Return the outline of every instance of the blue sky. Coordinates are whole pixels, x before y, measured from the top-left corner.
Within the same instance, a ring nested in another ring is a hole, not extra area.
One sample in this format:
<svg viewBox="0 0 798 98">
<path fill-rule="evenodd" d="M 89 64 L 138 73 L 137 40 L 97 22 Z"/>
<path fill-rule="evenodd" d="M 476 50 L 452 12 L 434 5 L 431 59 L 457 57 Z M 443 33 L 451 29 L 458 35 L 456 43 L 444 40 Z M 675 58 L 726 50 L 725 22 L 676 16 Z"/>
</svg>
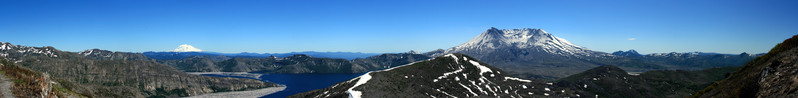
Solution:
<svg viewBox="0 0 798 98">
<path fill-rule="evenodd" d="M 493 0 L 313 0 L 160 0 L 58 0 L 50 1 L 28 0 L 1 0 L 0 5 L 0 41 L 29 46 L 53 46 L 61 50 L 74 51 L 96 48 L 117 51 L 137 52 L 170 50 L 182 44 L 189 44 L 207 51 L 232 53 L 236 52 L 281 53 L 295 51 L 337 51 L 379 53 L 418 50 L 427 51 L 441 48 L 446 49 L 460 44 L 478 35 L 491 27 L 506 29 L 523 28 L 541 28 L 557 36 L 568 40 L 575 44 L 594 50 L 607 52 L 634 49 L 642 53 L 687 52 L 696 51 L 726 53 L 765 53 L 777 43 L 798 33 L 798 2 L 793 0 L 778 1 L 762 0 L 605 0 L 522 0 L 517 1 Z"/>
</svg>

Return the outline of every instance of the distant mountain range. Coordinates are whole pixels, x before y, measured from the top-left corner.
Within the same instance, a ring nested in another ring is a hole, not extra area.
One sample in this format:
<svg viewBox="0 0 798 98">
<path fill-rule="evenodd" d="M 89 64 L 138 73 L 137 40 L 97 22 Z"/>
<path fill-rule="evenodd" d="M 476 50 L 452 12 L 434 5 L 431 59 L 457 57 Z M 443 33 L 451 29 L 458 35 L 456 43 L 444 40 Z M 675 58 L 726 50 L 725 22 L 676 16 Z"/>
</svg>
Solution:
<svg viewBox="0 0 798 98">
<path fill-rule="evenodd" d="M 315 57 L 338 58 L 346 59 L 351 60 L 358 58 L 365 58 L 371 56 L 379 55 L 382 53 L 371 53 L 349 52 L 319 52 L 309 51 L 301 52 L 279 53 L 249 53 L 245 52 L 239 53 L 229 53 L 207 52 L 190 51 L 186 52 L 176 52 L 172 51 L 168 52 L 154 52 L 145 52 L 141 53 L 148 57 L 159 60 L 168 60 L 181 59 L 192 56 L 221 55 L 230 57 L 253 58 L 266 58 L 271 56 L 280 57 L 286 57 L 291 56 L 297 54 L 302 54 Z"/>
<path fill-rule="evenodd" d="M 51 75 L 53 85 L 44 88 L 54 87 L 61 91 L 67 90 L 72 91 L 77 95 L 87 97 L 170 97 L 189 96 L 217 92 L 245 90 L 277 86 L 276 84 L 250 79 L 227 78 L 202 76 L 198 75 L 190 75 L 166 65 L 161 64 L 139 53 L 114 52 L 96 49 L 91 49 L 77 53 L 60 51 L 52 47 L 33 47 L 14 45 L 7 43 L 0 43 L 0 56 L 7 66 L 2 66 L 3 68 L 12 66 L 16 66 L 33 71 L 25 74 L 47 74 Z M 32 93 L 26 96 L 39 96 Z"/>
<path fill-rule="evenodd" d="M 635 50 L 629 50 L 627 51 L 619 51 L 611 53 L 614 55 L 622 56 L 638 60 L 656 63 L 663 64 L 672 65 L 676 65 L 675 69 L 681 69 L 698 70 L 715 67 L 735 66 L 739 66 L 743 64 L 760 56 L 764 55 L 764 53 L 758 54 L 750 54 L 746 53 L 736 54 L 728 54 L 712 53 L 698 52 L 676 53 L 677 52 L 665 53 L 654 53 L 646 55 L 642 55 L 638 54 Z"/>
<path fill-rule="evenodd" d="M 693 55 L 690 53 L 683 53 L 653 54 L 650 56 L 645 56 L 639 55 L 636 51 L 618 52 L 613 54 L 590 50 L 586 48 L 573 44 L 564 39 L 555 36 L 541 29 L 533 29 L 529 28 L 519 29 L 503 29 L 491 28 L 478 36 L 458 46 L 450 48 L 445 50 L 441 49 L 425 53 L 423 53 L 432 56 L 437 56 L 454 53 L 462 53 L 474 57 L 474 58 L 514 74 L 514 75 L 528 78 L 555 79 L 564 77 L 578 73 L 596 67 L 606 65 L 614 65 L 626 70 L 636 72 L 641 72 L 653 70 L 674 69 L 692 69 L 690 70 L 727 66 L 738 66 L 754 58 L 759 55 L 732 56 L 719 54 Z"/>
<path fill-rule="evenodd" d="M 417 61 L 429 59 L 430 57 L 421 54 L 407 53 L 399 53 L 395 54 L 383 54 L 364 58 L 360 58 L 352 60 L 328 58 L 320 58 L 302 54 L 297 54 L 285 57 L 278 57 L 274 56 L 259 58 L 237 57 L 229 57 L 222 55 L 197 55 L 191 56 L 181 59 L 168 59 L 156 60 L 159 62 L 187 72 L 258 72 L 281 73 L 361 73 L 369 71 L 383 69 L 392 67 Z"/>
</svg>

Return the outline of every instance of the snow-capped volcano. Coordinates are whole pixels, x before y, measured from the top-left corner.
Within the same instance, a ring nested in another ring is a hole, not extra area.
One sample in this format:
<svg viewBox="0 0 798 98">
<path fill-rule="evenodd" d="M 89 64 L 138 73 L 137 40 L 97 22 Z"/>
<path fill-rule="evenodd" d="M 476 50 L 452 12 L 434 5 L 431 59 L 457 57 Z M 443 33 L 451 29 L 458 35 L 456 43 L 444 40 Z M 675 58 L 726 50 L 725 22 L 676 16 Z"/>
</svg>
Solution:
<svg viewBox="0 0 798 98">
<path fill-rule="evenodd" d="M 454 53 L 460 53 L 468 55 L 486 63 L 493 65 L 513 73 L 531 75 L 528 77 L 543 78 L 556 78 L 570 75 L 595 67 L 602 65 L 616 65 L 624 67 L 629 66 L 639 66 L 630 64 L 643 64 L 641 63 L 633 63 L 625 62 L 633 60 L 620 59 L 616 60 L 611 54 L 595 51 L 573 44 L 566 40 L 555 36 L 541 29 L 526 28 L 520 29 L 504 29 L 490 28 L 479 35 L 460 45 L 446 50 L 438 50 L 424 53 L 433 56 L 439 56 Z"/>
<path fill-rule="evenodd" d="M 174 52 L 200 52 L 203 50 L 194 47 L 190 45 L 186 44 L 182 44 L 184 45 L 181 45 L 175 49 L 171 51 Z"/>
<path fill-rule="evenodd" d="M 560 38 L 548 33 L 541 29 L 524 28 L 522 29 L 506 29 L 500 30 L 496 28 L 491 28 L 486 31 L 478 36 L 473 38 L 467 42 L 458 46 L 449 49 L 446 53 L 453 53 L 461 51 L 471 51 L 481 49 L 492 49 L 512 47 L 515 48 L 531 48 L 538 47 L 545 51 L 549 53 L 557 54 L 580 55 L 589 55 L 590 50 L 573 44 L 564 39 Z"/>
</svg>

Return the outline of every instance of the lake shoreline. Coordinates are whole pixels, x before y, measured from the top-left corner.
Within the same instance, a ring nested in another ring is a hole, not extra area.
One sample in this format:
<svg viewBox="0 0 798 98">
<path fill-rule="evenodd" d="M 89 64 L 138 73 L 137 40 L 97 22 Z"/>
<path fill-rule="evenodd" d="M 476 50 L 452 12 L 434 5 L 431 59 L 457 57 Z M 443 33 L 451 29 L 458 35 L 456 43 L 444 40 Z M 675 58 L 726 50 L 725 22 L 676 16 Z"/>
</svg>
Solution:
<svg viewBox="0 0 798 98">
<path fill-rule="evenodd" d="M 184 97 L 187 98 L 255 98 L 268 95 L 271 94 L 281 91 L 285 90 L 286 86 L 279 86 L 277 87 L 271 87 L 253 90 L 240 91 L 224 92 L 211 93 L 194 96 Z"/>
<path fill-rule="evenodd" d="M 220 77 L 246 78 L 253 79 L 257 79 L 261 81 L 275 83 L 279 84 L 280 86 L 284 86 L 286 87 L 276 92 L 265 94 L 261 94 L 261 96 L 257 96 L 253 95 L 249 96 L 238 96 L 237 94 L 219 95 L 210 96 L 205 94 L 205 97 L 191 97 L 194 98 L 239 98 L 254 97 L 277 98 L 285 98 L 285 97 L 300 93 L 328 87 L 336 83 L 343 82 L 361 75 L 364 73 L 346 74 L 295 74 L 273 73 L 261 73 L 239 72 L 186 72 L 190 74 L 207 76 Z M 217 92 L 220 93 L 225 93 L 223 92 Z M 312 80 L 314 81 L 307 81 Z"/>
<path fill-rule="evenodd" d="M 260 78 L 263 74 L 256 73 L 242 72 L 187 72 L 185 73 L 196 75 L 212 74 L 215 75 L 232 76 L 244 77 L 251 78 L 258 80 L 260 80 Z"/>
<path fill-rule="evenodd" d="M 271 94 L 285 90 L 288 87 L 284 85 L 279 85 L 281 86 L 274 87 L 270 87 L 258 89 L 241 91 L 219 92 L 204 94 L 194 96 L 184 97 L 187 98 L 255 98 L 268 95 Z M 242 72 L 187 72 L 185 73 L 196 75 L 211 75 L 230 76 L 234 76 L 239 78 L 243 77 L 244 78 L 249 78 L 253 79 L 260 80 L 260 78 L 263 74 L 256 73 Z"/>
</svg>

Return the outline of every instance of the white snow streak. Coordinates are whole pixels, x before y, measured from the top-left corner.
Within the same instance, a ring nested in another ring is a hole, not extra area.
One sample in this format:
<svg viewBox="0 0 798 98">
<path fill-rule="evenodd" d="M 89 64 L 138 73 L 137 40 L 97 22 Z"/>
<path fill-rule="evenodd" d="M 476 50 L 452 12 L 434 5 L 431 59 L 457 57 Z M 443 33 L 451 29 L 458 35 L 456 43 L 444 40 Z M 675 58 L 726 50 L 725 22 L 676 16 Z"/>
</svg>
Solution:
<svg viewBox="0 0 798 98">
<path fill-rule="evenodd" d="M 446 92 L 439 90 L 441 89 L 435 89 L 439 92 L 444 93 L 444 94 L 454 98 L 459 98 L 457 97 L 452 95 Z"/>
<path fill-rule="evenodd" d="M 418 61 L 416 62 L 411 63 L 403 65 L 402 65 L 395 67 L 379 71 L 376 71 L 368 72 L 365 74 L 358 77 L 358 80 L 355 85 L 354 85 L 346 91 L 346 92 L 350 94 L 350 98 L 361 98 L 362 92 L 353 90 L 355 88 L 359 86 L 360 85 L 367 83 L 371 78 L 370 73 L 375 72 L 389 71 L 393 69 L 410 65 L 420 62 L 424 62 L 422 61 Z M 435 58 L 433 58 L 425 60 L 425 61 L 429 61 L 434 59 Z M 353 80 L 348 80 L 351 81 Z"/>
<path fill-rule="evenodd" d="M 464 71 L 463 70 L 463 66 L 460 66 L 459 69 L 458 69 L 454 71 L 445 73 L 441 76 L 437 77 L 438 78 L 433 81 L 436 82 L 437 82 L 438 79 L 442 79 L 448 77 L 450 75 Z"/>
<path fill-rule="evenodd" d="M 466 88 L 469 92 L 475 96 L 478 96 L 478 94 L 477 94 L 470 89 L 470 88 L 466 86 L 461 83 L 457 83 L 460 85 L 464 88 Z"/>
<path fill-rule="evenodd" d="M 348 93 L 350 94 L 350 98 L 361 98 L 362 92 L 353 90 L 355 88 L 359 86 L 360 85 L 364 84 L 370 80 L 371 78 L 370 73 L 372 72 L 369 72 L 359 77 L 359 79 L 354 86 L 353 86 L 347 90 L 347 94 Z"/>
<path fill-rule="evenodd" d="M 470 63 L 475 66 L 480 70 L 480 75 L 481 77 L 484 73 L 488 72 L 492 72 L 493 71 L 489 68 L 485 66 L 480 65 L 479 62 L 474 61 L 470 60 L 469 61 Z"/>
<path fill-rule="evenodd" d="M 522 82 L 531 82 L 531 80 L 527 80 L 513 77 L 504 77 L 506 81 L 507 80 L 514 80 Z M 524 88 L 526 88 L 525 86 Z"/>
</svg>

